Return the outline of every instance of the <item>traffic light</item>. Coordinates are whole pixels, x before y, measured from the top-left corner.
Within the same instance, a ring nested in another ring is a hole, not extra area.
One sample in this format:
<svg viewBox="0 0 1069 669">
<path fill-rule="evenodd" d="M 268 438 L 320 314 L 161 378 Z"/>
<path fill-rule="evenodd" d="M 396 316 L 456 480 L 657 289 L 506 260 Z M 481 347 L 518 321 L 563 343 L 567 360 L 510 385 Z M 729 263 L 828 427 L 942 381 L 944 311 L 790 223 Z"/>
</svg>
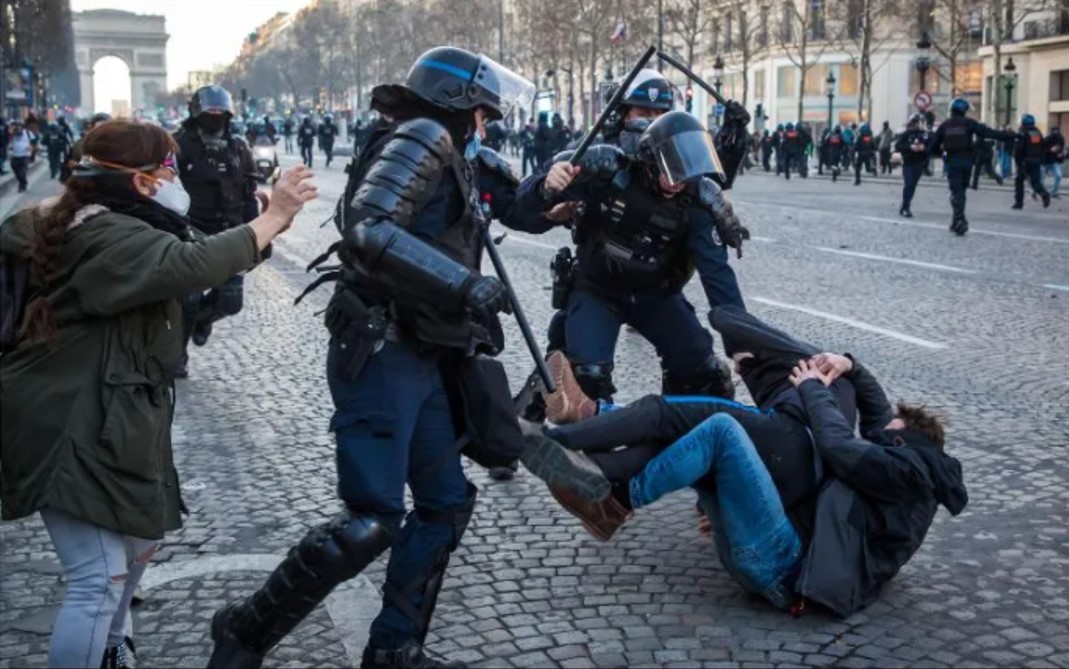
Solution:
<svg viewBox="0 0 1069 669">
<path fill-rule="evenodd" d="M 687 86 L 685 90 L 685 108 L 688 113 L 692 112 L 693 106 L 693 94 L 694 92 L 692 86 Z"/>
</svg>

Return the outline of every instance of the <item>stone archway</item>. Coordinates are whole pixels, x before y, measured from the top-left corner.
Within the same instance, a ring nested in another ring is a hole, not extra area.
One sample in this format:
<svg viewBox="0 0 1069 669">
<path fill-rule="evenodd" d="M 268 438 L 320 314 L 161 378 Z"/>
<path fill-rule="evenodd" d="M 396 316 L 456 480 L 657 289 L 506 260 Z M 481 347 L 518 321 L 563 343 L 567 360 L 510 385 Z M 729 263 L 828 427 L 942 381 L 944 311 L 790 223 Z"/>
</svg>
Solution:
<svg viewBox="0 0 1069 669">
<path fill-rule="evenodd" d="M 164 16 L 136 14 L 117 10 L 91 10 L 73 14 L 74 49 L 79 75 L 82 108 L 91 112 L 95 107 L 93 79 L 93 68 L 102 57 L 115 56 L 124 61 L 129 68 L 131 89 L 130 96 L 132 113 L 142 109 L 148 111 L 156 107 L 156 94 L 167 90 L 166 51 L 167 36 Z"/>
</svg>

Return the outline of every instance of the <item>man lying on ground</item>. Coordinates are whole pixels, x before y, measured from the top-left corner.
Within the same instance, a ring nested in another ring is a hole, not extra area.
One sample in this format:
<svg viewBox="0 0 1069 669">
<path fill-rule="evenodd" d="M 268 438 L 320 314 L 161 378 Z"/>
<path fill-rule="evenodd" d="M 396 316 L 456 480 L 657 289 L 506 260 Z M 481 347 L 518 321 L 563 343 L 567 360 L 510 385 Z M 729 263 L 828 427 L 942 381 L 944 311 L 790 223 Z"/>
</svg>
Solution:
<svg viewBox="0 0 1069 669">
<path fill-rule="evenodd" d="M 652 399 L 641 406 L 609 412 L 580 423 L 529 437 L 532 472 L 552 480 L 553 493 L 595 536 L 607 540 L 635 509 L 646 506 L 675 490 L 694 486 L 712 531 L 722 565 L 746 590 L 762 595 L 781 610 L 798 606 L 799 598 L 816 601 L 845 616 L 867 604 L 920 547 L 940 503 L 956 516 L 968 502 L 959 462 L 944 453 L 944 433 L 940 421 L 922 408 L 900 404 L 895 412 L 872 376 L 848 357 L 822 353 L 808 360 L 801 358 L 785 380 L 798 392 L 818 456 L 811 462 L 821 486 L 811 503 L 787 504 L 781 484 L 771 472 L 769 436 L 750 432 L 742 409 L 730 408 L 706 417 L 661 452 L 647 449 L 648 462 L 638 472 L 613 482 L 607 474 L 615 458 L 632 458 L 633 447 L 588 458 L 564 448 L 582 445 L 596 451 L 619 440 L 613 433 L 600 443 L 588 429 L 631 415 L 646 416 L 644 431 L 634 419 L 633 438 L 652 440 L 682 426 L 669 398 L 663 398 L 661 420 L 650 422 Z M 778 367 L 789 350 L 808 348 L 746 314 L 713 314 L 732 334 L 722 331 L 732 356 L 743 363 L 743 377 L 759 404 L 763 403 L 754 380 Z M 854 382 L 863 438 L 857 437 L 830 386 L 843 378 Z M 604 496 L 591 503 L 593 471 L 602 471 Z M 762 351 L 750 358 L 739 347 L 746 338 Z"/>
</svg>

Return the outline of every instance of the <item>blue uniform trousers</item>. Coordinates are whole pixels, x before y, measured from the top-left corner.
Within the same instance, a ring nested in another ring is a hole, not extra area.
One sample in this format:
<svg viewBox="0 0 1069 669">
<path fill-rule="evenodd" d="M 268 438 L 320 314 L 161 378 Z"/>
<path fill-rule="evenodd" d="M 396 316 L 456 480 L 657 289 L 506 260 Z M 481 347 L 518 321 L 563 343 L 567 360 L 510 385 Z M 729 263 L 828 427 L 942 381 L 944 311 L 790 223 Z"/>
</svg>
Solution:
<svg viewBox="0 0 1069 669">
<path fill-rule="evenodd" d="M 666 371 L 681 378 L 693 377 L 712 353 L 712 337 L 701 324 L 692 305 L 678 292 L 635 297 L 629 295 L 611 299 L 577 287 L 569 295 L 565 325 L 568 357 L 575 364 L 612 364 L 621 324 L 631 325 L 655 347 Z"/>
<path fill-rule="evenodd" d="M 954 220 L 965 218 L 966 191 L 972 171 L 972 161 L 971 154 L 948 155 L 944 165 L 950 191 L 950 202 L 952 207 Z"/>
<path fill-rule="evenodd" d="M 903 179 L 902 208 L 909 209 L 920 179 L 924 172 L 924 163 L 919 163 L 903 162 Z"/>
<path fill-rule="evenodd" d="M 472 501 L 474 490 L 463 473 L 447 396 L 436 357 L 418 354 L 407 344 L 387 342 L 379 352 L 373 355 L 354 379 L 346 371 L 348 359 L 335 341 L 328 351 L 327 376 L 335 408 L 331 426 L 337 441 L 336 456 L 339 496 L 353 512 L 376 514 L 395 536 L 388 565 L 382 611 L 371 626 L 368 646 L 379 649 L 394 649 L 413 637 L 420 641 L 420 625 L 390 598 L 389 592 L 401 593 L 416 611 L 423 605 L 423 589 L 410 586 L 424 583 L 436 569 L 443 569 L 463 530 L 446 518 Z M 405 518 L 405 483 L 411 488 L 415 510 Z"/>
</svg>

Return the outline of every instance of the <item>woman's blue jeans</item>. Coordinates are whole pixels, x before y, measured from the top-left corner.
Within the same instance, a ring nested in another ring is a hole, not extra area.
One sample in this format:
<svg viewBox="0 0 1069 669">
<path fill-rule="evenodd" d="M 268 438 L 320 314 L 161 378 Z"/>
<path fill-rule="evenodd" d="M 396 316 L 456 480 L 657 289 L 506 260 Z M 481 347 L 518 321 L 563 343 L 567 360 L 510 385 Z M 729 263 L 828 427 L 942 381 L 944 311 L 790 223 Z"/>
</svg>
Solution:
<svg viewBox="0 0 1069 669">
<path fill-rule="evenodd" d="M 794 603 L 793 583 L 802 555 L 802 542 L 787 516 L 772 479 L 747 433 L 735 419 L 725 414 L 717 414 L 707 419 L 661 453 L 628 483 L 631 500 L 636 509 L 650 504 L 673 491 L 692 486 L 700 480 L 715 481 L 714 485 L 699 488 L 700 504 L 710 520 L 719 557 L 727 572 L 748 591 L 761 595 L 783 611 Z"/>
</svg>

